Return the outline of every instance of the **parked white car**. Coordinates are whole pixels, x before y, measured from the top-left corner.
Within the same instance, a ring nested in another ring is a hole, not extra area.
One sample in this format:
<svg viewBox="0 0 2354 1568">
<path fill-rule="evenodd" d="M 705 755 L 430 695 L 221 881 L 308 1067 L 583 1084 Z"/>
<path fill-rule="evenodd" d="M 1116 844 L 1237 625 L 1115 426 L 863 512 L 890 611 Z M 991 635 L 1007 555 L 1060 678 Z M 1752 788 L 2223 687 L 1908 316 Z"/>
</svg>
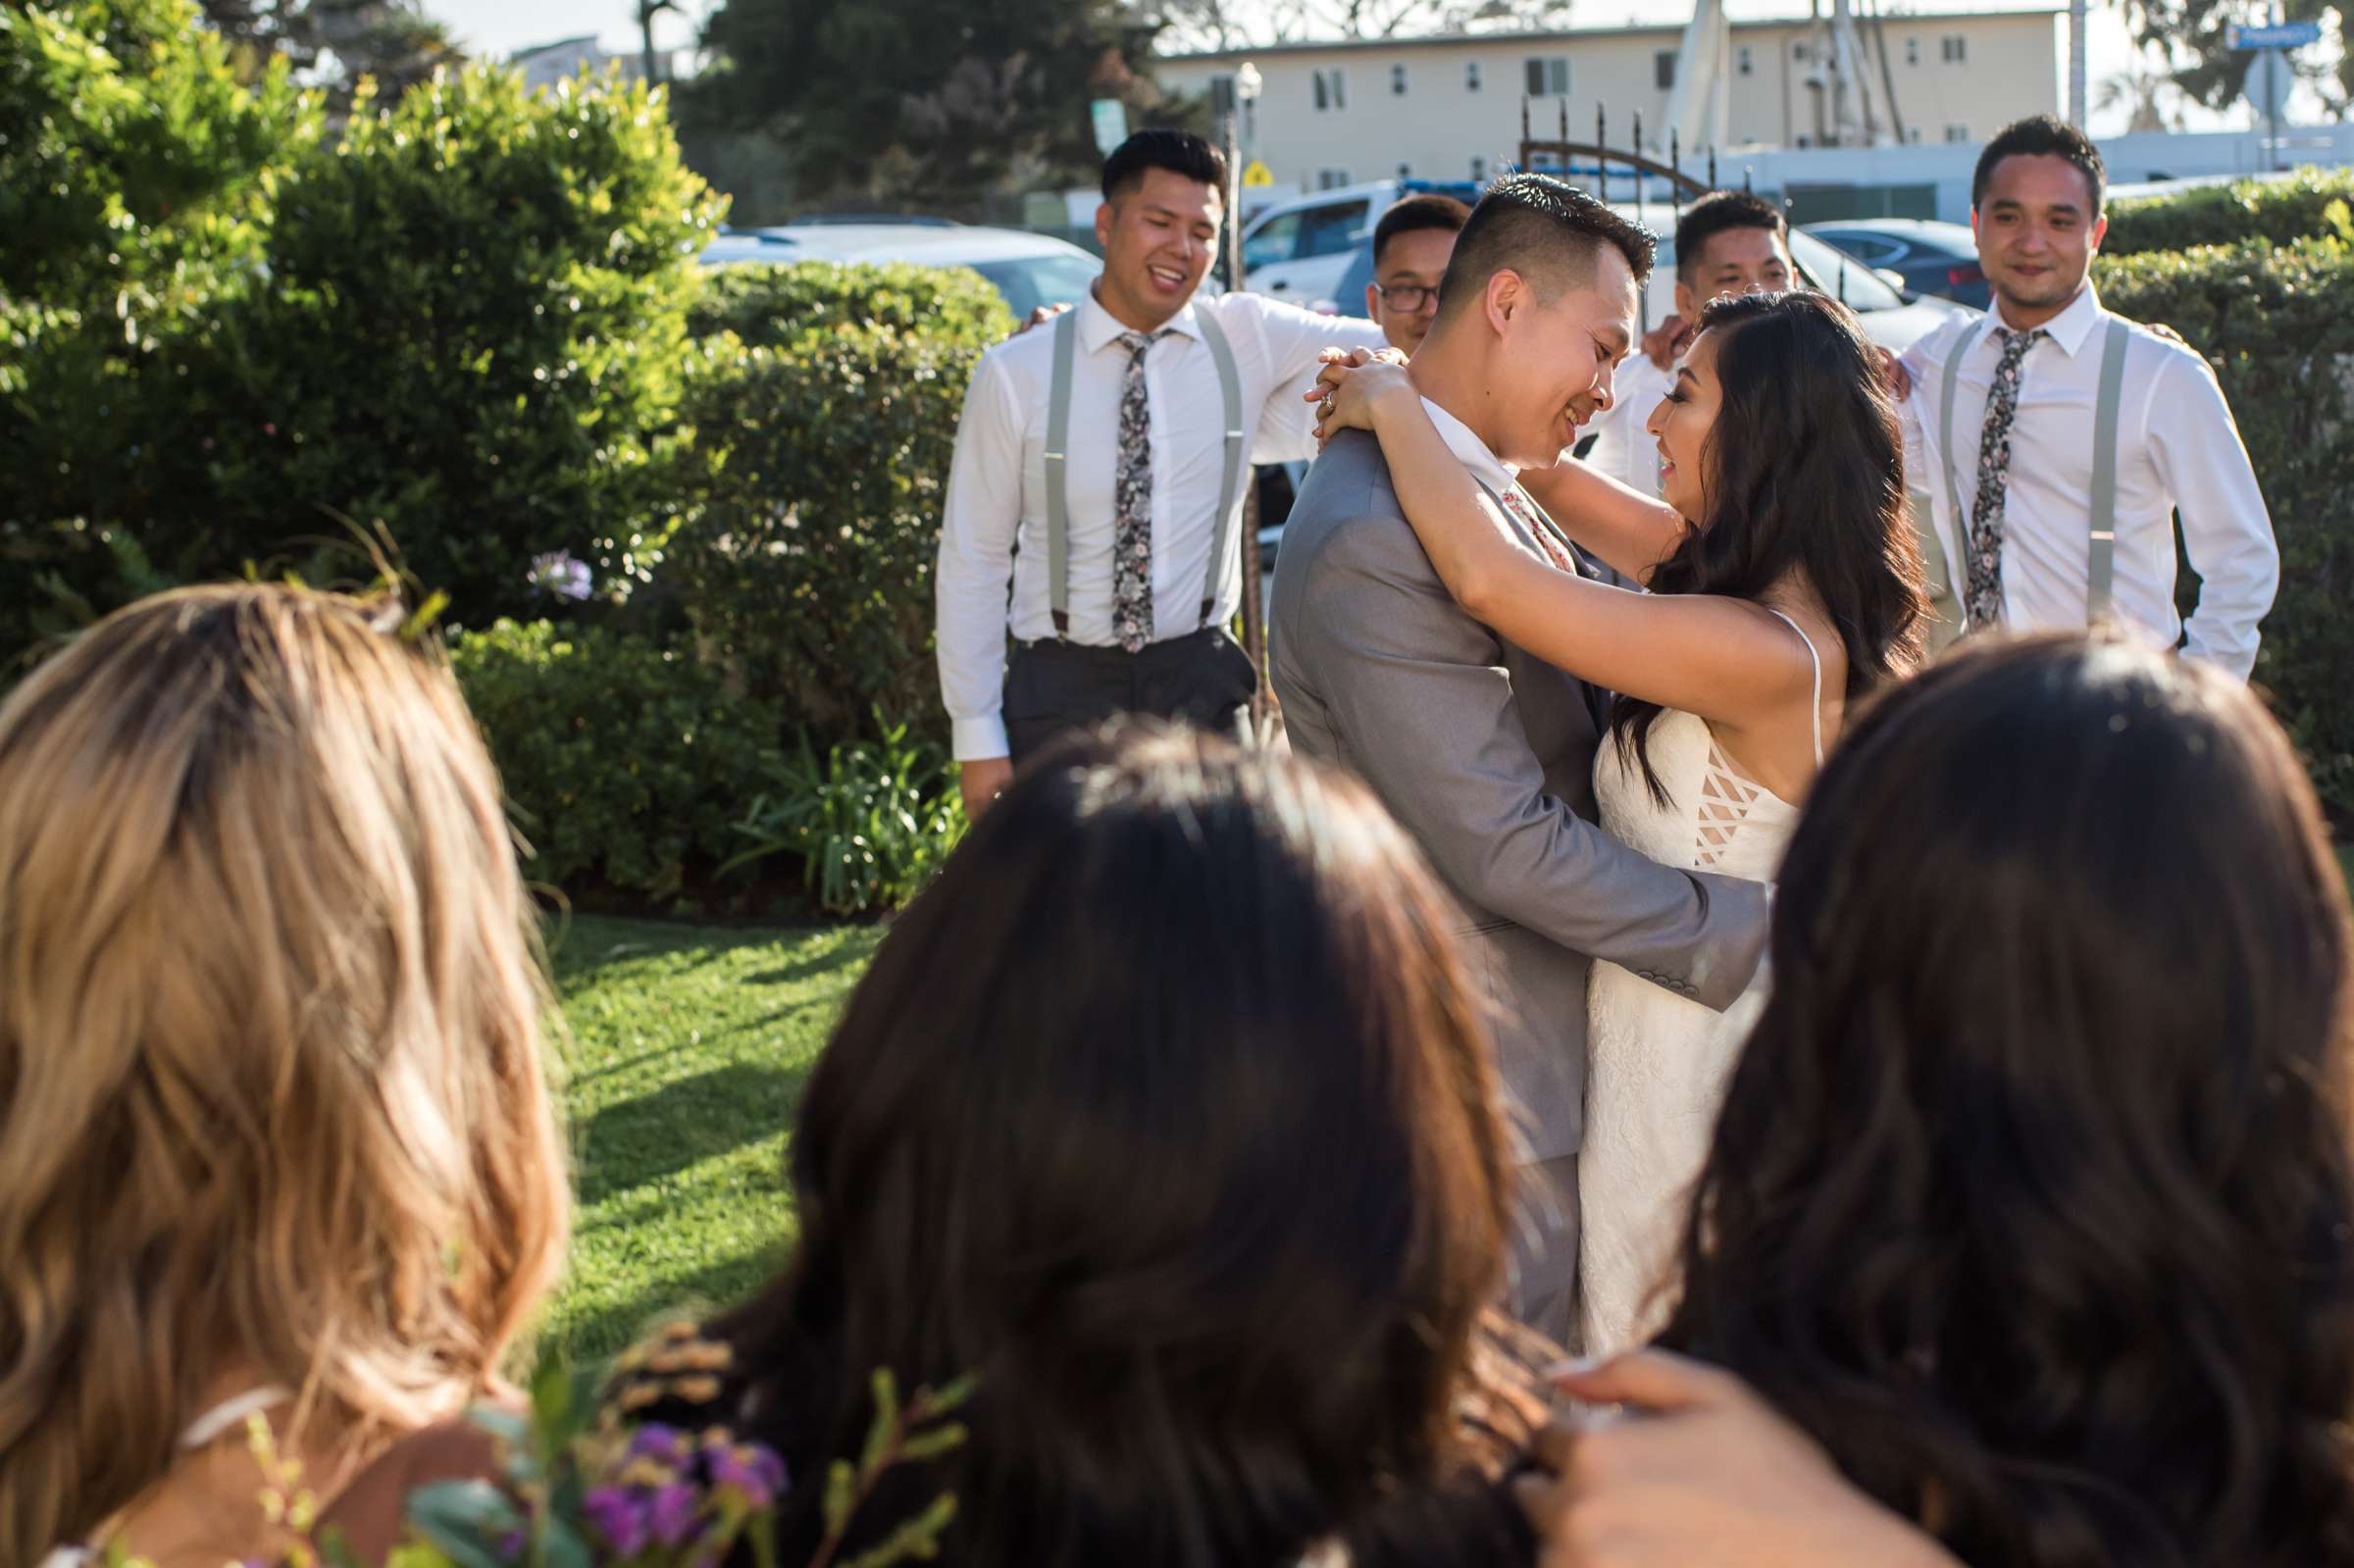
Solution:
<svg viewBox="0 0 2354 1568">
<path fill-rule="evenodd" d="M 1343 277 L 1387 208 L 1406 195 L 1436 192 L 1473 203 L 1480 191 L 1476 183 L 1389 179 L 1338 188 L 1269 204 L 1248 220 L 1243 238 L 1245 289 L 1309 307 L 1335 298 Z M 1361 310 L 1361 288 L 1350 310 Z"/>
<path fill-rule="evenodd" d="M 934 223 L 813 224 L 723 231 L 700 256 L 702 266 L 809 261 L 881 264 L 896 262 L 929 266 L 972 268 L 997 287 L 1018 320 L 1042 304 L 1076 304 L 1101 271 L 1100 259 L 1065 240 L 1019 230 Z"/>
</svg>

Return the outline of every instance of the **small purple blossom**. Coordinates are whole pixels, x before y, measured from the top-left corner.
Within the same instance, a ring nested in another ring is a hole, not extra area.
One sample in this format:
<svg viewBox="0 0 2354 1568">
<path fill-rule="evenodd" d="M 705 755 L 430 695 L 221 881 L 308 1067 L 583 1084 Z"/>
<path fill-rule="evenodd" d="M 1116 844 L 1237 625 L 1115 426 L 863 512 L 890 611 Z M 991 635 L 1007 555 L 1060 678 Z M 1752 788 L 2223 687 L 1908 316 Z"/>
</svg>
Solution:
<svg viewBox="0 0 2354 1568">
<path fill-rule="evenodd" d="M 767 1447 L 754 1443 L 740 1444 L 715 1443 L 706 1445 L 705 1462 L 715 1490 L 733 1491 L 746 1509 L 762 1509 L 774 1502 L 786 1490 L 787 1470 L 781 1458 Z"/>
<path fill-rule="evenodd" d="M 657 1423 L 647 1423 L 635 1430 L 624 1458 L 650 1457 L 667 1466 L 676 1467 L 684 1463 L 691 1453 L 691 1442 L 687 1434 L 675 1428 Z"/>
<path fill-rule="evenodd" d="M 636 1555 L 644 1548 L 650 1538 L 649 1510 L 632 1489 L 608 1486 L 589 1489 L 583 1498 L 583 1510 L 587 1520 L 615 1555 L 626 1558 Z"/>
<path fill-rule="evenodd" d="M 536 555 L 528 581 L 537 591 L 556 597 L 582 601 L 589 597 L 592 590 L 592 578 L 589 567 L 565 550 Z"/>
<path fill-rule="evenodd" d="M 699 1511 L 699 1498 L 695 1489 L 687 1483 L 675 1482 L 653 1491 L 650 1507 L 650 1527 L 655 1540 L 664 1546 L 678 1546 L 694 1533 Z"/>
</svg>

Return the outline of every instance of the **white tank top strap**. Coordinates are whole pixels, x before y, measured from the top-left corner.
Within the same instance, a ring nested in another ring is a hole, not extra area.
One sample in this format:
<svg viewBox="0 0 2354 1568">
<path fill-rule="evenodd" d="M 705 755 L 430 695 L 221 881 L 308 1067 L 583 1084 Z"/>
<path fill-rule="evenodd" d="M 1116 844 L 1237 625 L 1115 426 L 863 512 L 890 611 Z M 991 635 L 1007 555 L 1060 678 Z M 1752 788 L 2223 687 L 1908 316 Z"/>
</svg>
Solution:
<svg viewBox="0 0 2354 1568">
<path fill-rule="evenodd" d="M 1820 717 L 1822 671 L 1819 656 L 1812 640 L 1793 619 L 1782 612 L 1767 607 L 1769 613 L 1780 619 L 1796 632 L 1808 649 L 1813 671 L 1811 711 L 1815 762 L 1818 768 L 1823 760 L 1823 746 Z"/>
<path fill-rule="evenodd" d="M 259 1387 L 221 1402 L 196 1417 L 181 1434 L 177 1444 L 182 1451 L 203 1448 L 230 1431 L 241 1429 L 248 1416 L 290 1402 L 294 1396 L 291 1391 L 276 1384 Z"/>
</svg>

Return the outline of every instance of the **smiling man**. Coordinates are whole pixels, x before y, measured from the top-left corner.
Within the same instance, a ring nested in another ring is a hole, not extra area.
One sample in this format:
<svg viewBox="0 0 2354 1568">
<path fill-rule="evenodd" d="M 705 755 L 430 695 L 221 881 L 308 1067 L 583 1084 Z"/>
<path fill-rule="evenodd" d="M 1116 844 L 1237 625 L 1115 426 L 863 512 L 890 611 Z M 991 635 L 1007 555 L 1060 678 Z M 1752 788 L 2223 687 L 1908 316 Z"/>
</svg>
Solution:
<svg viewBox="0 0 2354 1568">
<path fill-rule="evenodd" d="M 1608 712 L 1605 695 L 1498 636 L 1456 605 L 1404 516 L 1379 442 L 1359 430 L 1334 435 L 1291 512 L 1276 569 L 1271 613 L 1273 676 L 1296 751 L 1355 769 L 1416 838 L 1460 901 L 1475 970 L 1492 986 L 1502 1076 L 1520 1112 L 1523 1214 L 1515 1228 L 1510 1300 L 1519 1318 L 1566 1344 L 1573 1331 L 1577 1251 L 1576 1156 L 1581 1137 L 1590 960 L 1604 957 L 1721 1009 L 1740 993 L 1756 970 L 1765 928 L 1761 888 L 1674 871 L 1612 839 L 1596 822 L 1593 765 Z M 1517 469 L 1554 463 L 1589 413 L 1611 406 L 1613 372 L 1636 332 L 1638 290 L 1653 259 L 1653 238 L 1588 194 L 1539 174 L 1499 180 L 1473 209 L 1448 265 L 1436 319 L 1407 371 L 1446 443 L 1469 474 L 1498 497 L 1523 549 L 1577 572 L 1571 549 L 1514 483 Z"/>
<path fill-rule="evenodd" d="M 2072 628 L 2112 619 L 2155 642 L 2247 679 L 2277 582 L 2278 556 L 2263 496 L 2211 366 L 2178 339 L 2117 316 L 2101 306 L 2087 273 L 2105 232 L 2105 166 L 2081 132 L 2047 114 L 2009 126 L 1986 145 L 1974 171 L 1972 224 L 1996 304 L 1990 316 L 1956 318 L 1902 357 L 1910 486 L 1927 497 L 1924 545 L 1941 617 L 1968 630 Z M 2201 583 L 2196 612 L 2185 625 L 2175 612 L 2176 512 L 2185 553 Z"/>
<path fill-rule="evenodd" d="M 946 500 L 936 589 L 939 669 L 968 813 L 978 815 L 1009 780 L 1015 764 L 1063 732 L 1133 711 L 1234 733 L 1254 690 L 1256 672 L 1226 629 L 1240 602 L 1238 518 L 1252 464 L 1313 456 L 1312 425 L 1300 403 L 1324 348 L 1381 345 L 1372 321 L 1322 316 L 1246 292 L 1197 298 L 1218 247 L 1228 171 L 1218 151 L 1189 131 L 1151 129 L 1135 133 L 1104 162 L 1096 228 L 1105 264 L 1089 299 L 984 355 L 968 390 Z"/>
</svg>

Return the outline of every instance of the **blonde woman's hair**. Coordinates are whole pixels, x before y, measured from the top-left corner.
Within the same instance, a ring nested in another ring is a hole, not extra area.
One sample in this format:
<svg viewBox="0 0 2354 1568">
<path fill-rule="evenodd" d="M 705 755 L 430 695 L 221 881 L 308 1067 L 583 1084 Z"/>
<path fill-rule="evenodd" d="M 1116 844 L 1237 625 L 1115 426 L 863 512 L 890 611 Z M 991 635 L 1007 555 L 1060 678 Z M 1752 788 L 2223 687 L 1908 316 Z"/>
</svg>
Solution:
<svg viewBox="0 0 2354 1568">
<path fill-rule="evenodd" d="M 109 617 L 30 675 L 0 708 L 0 1563 L 34 1563 L 52 1545 L 80 1540 L 162 1477 L 209 1381 L 238 1359 L 298 1391 L 295 1421 L 306 1432 L 361 1435 L 411 1429 L 453 1414 L 491 1380 L 558 1270 L 569 1221 L 568 1171 L 541 1061 L 546 974 L 491 763 L 439 655 L 397 634 L 396 607 L 281 586 L 232 585 L 164 593 Z"/>
</svg>

